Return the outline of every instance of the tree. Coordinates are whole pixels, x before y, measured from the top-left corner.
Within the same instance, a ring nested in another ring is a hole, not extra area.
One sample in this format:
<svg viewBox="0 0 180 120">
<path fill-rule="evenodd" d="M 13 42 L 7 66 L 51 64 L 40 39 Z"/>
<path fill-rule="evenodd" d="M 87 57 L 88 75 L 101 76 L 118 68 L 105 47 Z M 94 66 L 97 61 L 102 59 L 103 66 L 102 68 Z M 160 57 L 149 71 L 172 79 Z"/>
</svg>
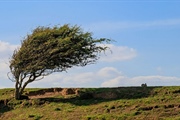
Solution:
<svg viewBox="0 0 180 120">
<path fill-rule="evenodd" d="M 110 41 L 112 40 L 104 38 L 96 39 L 92 37 L 92 33 L 88 32 L 84 32 L 78 25 L 72 26 L 66 24 L 62 26 L 46 27 L 38 27 L 33 30 L 31 34 L 27 35 L 21 43 L 21 47 L 15 50 L 10 61 L 10 69 L 12 76 L 11 80 L 15 82 L 15 99 L 21 99 L 21 95 L 22 95 L 25 88 L 28 84 L 36 80 L 41 79 L 45 76 L 55 72 L 59 72 L 66 71 L 70 68 L 74 66 L 84 66 L 96 63 L 100 56 L 100 52 L 107 50 L 107 46 L 100 44 L 112 42 Z"/>
</svg>

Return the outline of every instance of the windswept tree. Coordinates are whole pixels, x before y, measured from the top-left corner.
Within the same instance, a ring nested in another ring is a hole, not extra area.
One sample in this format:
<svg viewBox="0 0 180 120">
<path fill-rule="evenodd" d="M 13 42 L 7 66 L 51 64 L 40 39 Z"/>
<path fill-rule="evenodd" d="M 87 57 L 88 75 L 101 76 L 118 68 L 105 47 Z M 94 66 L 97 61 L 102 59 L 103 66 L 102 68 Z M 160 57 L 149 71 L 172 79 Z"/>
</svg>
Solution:
<svg viewBox="0 0 180 120">
<path fill-rule="evenodd" d="M 70 68 L 74 66 L 84 66 L 96 63 L 100 56 L 100 52 L 106 51 L 108 47 L 103 43 L 108 43 L 112 40 L 104 38 L 97 39 L 92 37 L 92 33 L 84 32 L 78 25 L 72 26 L 66 24 L 62 26 L 46 27 L 38 27 L 32 31 L 32 33 L 26 36 L 22 42 L 21 47 L 15 50 L 10 61 L 10 69 L 12 76 L 11 80 L 15 82 L 15 99 L 21 99 L 21 95 L 22 95 L 24 90 L 28 84 L 39 79 L 41 79 L 45 76 L 49 75 L 55 72 L 59 72 L 66 71 Z"/>
</svg>

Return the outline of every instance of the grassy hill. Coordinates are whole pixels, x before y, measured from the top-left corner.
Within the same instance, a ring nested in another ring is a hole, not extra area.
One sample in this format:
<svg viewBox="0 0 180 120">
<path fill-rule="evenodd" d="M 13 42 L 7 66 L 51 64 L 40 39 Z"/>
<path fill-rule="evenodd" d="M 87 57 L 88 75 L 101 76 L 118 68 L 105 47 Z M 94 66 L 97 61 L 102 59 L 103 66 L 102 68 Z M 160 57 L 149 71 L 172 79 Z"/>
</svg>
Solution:
<svg viewBox="0 0 180 120">
<path fill-rule="evenodd" d="M 67 89 L 57 88 L 40 88 L 26 89 L 24 94 L 29 96 L 30 100 L 20 100 L 18 101 L 13 99 L 13 95 L 14 89 L 0 89 L 0 120 L 160 120 L 180 120 L 180 86 L 173 86 L 171 87 L 129 87 L 107 88 L 71 88 Z"/>
</svg>

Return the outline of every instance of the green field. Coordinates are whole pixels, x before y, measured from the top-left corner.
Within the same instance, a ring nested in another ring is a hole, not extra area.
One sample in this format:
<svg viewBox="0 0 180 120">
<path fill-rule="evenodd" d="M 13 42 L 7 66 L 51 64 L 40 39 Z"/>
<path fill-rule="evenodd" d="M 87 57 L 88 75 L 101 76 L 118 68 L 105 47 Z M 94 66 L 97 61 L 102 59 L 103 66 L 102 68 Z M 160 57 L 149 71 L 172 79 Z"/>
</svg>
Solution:
<svg viewBox="0 0 180 120">
<path fill-rule="evenodd" d="M 13 95 L 14 89 L 0 89 L 0 120 L 180 120 L 180 86 L 173 86 L 171 87 L 148 87 L 144 88 L 140 87 L 130 87 L 108 88 L 82 88 L 78 91 L 82 94 L 60 95 L 48 96 L 41 98 L 35 98 L 28 100 L 20 100 L 18 101 L 13 99 Z M 30 89 L 26 89 L 25 94 L 33 91 L 37 91 L 42 90 L 36 88 Z"/>
</svg>

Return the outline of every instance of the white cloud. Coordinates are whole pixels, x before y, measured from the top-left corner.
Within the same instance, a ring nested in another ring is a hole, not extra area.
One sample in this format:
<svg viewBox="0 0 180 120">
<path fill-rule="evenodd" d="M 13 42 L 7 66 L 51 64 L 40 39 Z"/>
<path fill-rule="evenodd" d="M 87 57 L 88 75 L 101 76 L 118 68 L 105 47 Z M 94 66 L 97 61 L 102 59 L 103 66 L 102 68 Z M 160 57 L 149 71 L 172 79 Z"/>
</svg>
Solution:
<svg viewBox="0 0 180 120">
<path fill-rule="evenodd" d="M 35 82 L 29 85 L 31 87 L 35 87 L 39 85 L 41 87 L 43 87 L 44 84 L 48 84 L 48 85 L 53 87 L 57 86 L 66 87 L 100 87 L 102 82 L 103 82 L 110 79 L 111 78 L 115 77 L 121 74 L 118 70 L 112 67 L 106 67 L 97 71 L 87 72 L 83 72 L 77 73 L 78 69 L 73 69 L 77 72 L 75 74 L 72 70 L 71 72 L 73 73 L 56 73 L 46 77 L 43 80 Z"/>
<path fill-rule="evenodd" d="M 129 80 L 136 82 L 134 83 L 138 83 L 142 82 L 140 83 L 144 82 L 148 83 L 150 85 L 177 85 L 179 83 L 180 85 L 180 78 L 172 76 L 167 76 L 153 75 L 155 76 L 151 75 L 153 76 L 140 76 L 132 78 Z"/>
<path fill-rule="evenodd" d="M 118 76 L 122 74 L 122 73 L 115 68 L 113 67 L 105 67 L 101 69 L 97 72 L 98 77 L 99 76 L 102 76 L 106 78 L 110 78 Z"/>
<path fill-rule="evenodd" d="M 2 59 L 6 60 L 11 57 L 11 56 L 13 52 L 18 46 L 19 45 L 12 45 L 7 42 L 4 42 L 0 41 L 0 57 L 1 61 Z"/>
<path fill-rule="evenodd" d="M 126 83 L 127 77 L 123 76 L 117 76 L 116 78 L 109 80 L 106 81 L 101 84 L 101 87 L 113 87 L 124 86 L 125 81 Z"/>
<path fill-rule="evenodd" d="M 46 77 L 42 80 L 34 82 L 28 85 L 28 87 L 101 87 L 109 87 L 128 86 L 139 86 L 143 83 L 147 83 L 147 85 L 152 86 L 157 86 L 180 85 L 180 78 L 171 76 L 154 75 L 148 76 L 144 76 L 128 77 L 116 68 L 112 67 L 105 67 L 98 70 L 90 70 L 90 72 L 86 72 L 81 69 L 74 69 L 69 73 L 61 72 L 63 73 L 56 73 Z M 7 74 L 9 71 L 8 58 L 10 54 L 11 56 L 14 50 L 14 49 L 18 47 L 18 45 L 12 45 L 8 43 L 4 42 L 0 42 L 0 64 L 1 68 L 0 71 L 1 85 L 0 87 L 13 87 L 14 83 L 13 83 L 7 78 Z M 137 56 L 137 52 L 134 49 L 126 47 L 112 45 L 108 45 L 114 53 L 110 54 L 106 52 L 107 56 L 102 56 L 102 61 L 106 61 L 110 62 L 117 61 L 129 60 L 132 59 Z M 160 71 L 163 69 L 160 67 L 156 69 Z"/>
<path fill-rule="evenodd" d="M 82 84 L 86 84 L 92 82 L 92 80 L 94 77 L 94 73 L 92 72 L 86 72 L 78 75 L 74 74 L 72 76 L 68 76 L 63 79 L 63 83 L 67 83 L 68 82 L 69 83 L 73 83 L 74 85 L 74 83 L 78 85 Z"/>
<path fill-rule="evenodd" d="M 17 49 L 18 45 L 12 45 L 6 42 L 4 42 L 0 41 L 0 65 L 1 67 L 0 72 L 1 74 L 0 75 L 2 79 L 3 79 L 7 78 L 7 74 L 9 71 L 9 58 L 10 58 L 12 54 L 16 47 Z"/>
<path fill-rule="evenodd" d="M 140 26 L 144 27 L 148 27 L 161 26 L 169 26 L 176 25 L 180 25 L 180 19 L 168 19 L 166 20 L 159 20 L 147 22 L 145 22 L 139 25 Z"/>
<path fill-rule="evenodd" d="M 43 86 L 48 87 L 92 87 L 92 84 L 96 85 L 95 84 L 96 78 L 94 77 L 96 77 L 93 72 L 85 72 L 83 73 L 76 74 L 72 73 L 57 73 L 47 76 L 42 80 L 38 81 L 36 81 L 28 85 L 28 87 L 45 87 Z"/>
<path fill-rule="evenodd" d="M 110 49 L 111 50 L 107 50 L 105 54 L 103 52 L 100 59 L 102 61 L 108 62 L 123 61 L 129 60 L 135 58 L 137 55 L 137 51 L 135 49 L 127 47 L 128 46 L 116 46 L 112 44 L 106 44 L 106 47 L 107 45 Z"/>
<path fill-rule="evenodd" d="M 9 59 L 11 56 L 13 52 L 18 46 L 19 45 L 12 45 L 6 42 L 4 42 L 0 41 L 0 69 L 1 67 L 0 72 L 0 80 L 1 78 L 0 82 L 1 84 L 0 88 L 11 87 L 13 87 L 13 83 L 8 79 L 7 74 L 10 70 L 9 69 Z"/>
<path fill-rule="evenodd" d="M 1 79 L 7 79 L 8 68 L 9 68 L 8 64 L 6 63 L 0 62 L 1 70 L 0 68 Z"/>
<path fill-rule="evenodd" d="M 143 28 L 156 27 L 171 26 L 180 25 L 180 19 L 166 19 L 164 20 L 145 21 L 141 21 L 137 22 L 125 21 L 127 22 L 122 21 L 116 22 L 104 22 L 94 23 L 87 26 L 85 27 L 90 29 L 97 32 L 98 31 L 105 32 L 103 31 L 108 31 L 112 32 L 113 31 L 122 30 L 136 28 Z"/>
<path fill-rule="evenodd" d="M 151 76 L 141 76 L 129 77 L 125 75 L 120 71 L 115 68 L 111 67 L 105 67 L 98 70 L 90 72 L 83 72 L 75 74 L 73 73 L 65 73 L 56 74 L 49 76 L 43 80 L 41 81 L 35 82 L 31 84 L 30 83 L 30 87 L 44 87 L 42 86 L 49 87 L 109 87 L 128 86 L 139 86 L 143 83 L 147 83 L 148 86 L 167 86 L 180 85 L 180 78 L 171 76 L 149 75 Z"/>
<path fill-rule="evenodd" d="M 147 83 L 147 85 L 152 86 L 169 86 L 180 85 L 180 78 L 176 77 L 168 76 L 160 76 L 157 75 L 153 76 L 140 76 L 129 78 L 125 76 L 120 76 L 110 80 L 106 81 L 100 85 L 103 87 L 111 87 L 126 86 L 139 86 L 143 83 Z"/>
<path fill-rule="evenodd" d="M 95 87 L 93 86 L 99 87 L 101 84 L 103 82 L 119 75 L 121 75 L 121 72 L 120 72 L 116 69 L 112 67 L 106 67 L 102 69 L 98 70 L 100 71 L 84 72 L 80 73 L 76 72 L 79 70 L 78 68 L 73 71 L 73 69 L 71 73 L 56 73 L 49 76 L 47 76 L 42 80 L 34 82 L 28 85 L 30 87 L 39 87 L 62 86 L 69 87 L 67 86 L 82 87 Z M 11 84 L 7 83 L 12 81 L 8 80 L 7 74 L 10 70 L 9 69 L 9 59 L 12 55 L 13 51 L 20 45 L 13 45 L 9 43 L 0 41 L 0 62 L 1 70 L 0 68 L 1 85 L 4 86 L 9 87 Z M 113 52 L 112 54 L 107 52 L 106 55 L 103 54 L 100 60 L 102 61 L 111 62 L 118 61 L 129 60 L 135 57 L 137 53 L 136 52 L 134 49 L 122 46 L 117 46 L 109 44 L 108 45 Z"/>
</svg>

